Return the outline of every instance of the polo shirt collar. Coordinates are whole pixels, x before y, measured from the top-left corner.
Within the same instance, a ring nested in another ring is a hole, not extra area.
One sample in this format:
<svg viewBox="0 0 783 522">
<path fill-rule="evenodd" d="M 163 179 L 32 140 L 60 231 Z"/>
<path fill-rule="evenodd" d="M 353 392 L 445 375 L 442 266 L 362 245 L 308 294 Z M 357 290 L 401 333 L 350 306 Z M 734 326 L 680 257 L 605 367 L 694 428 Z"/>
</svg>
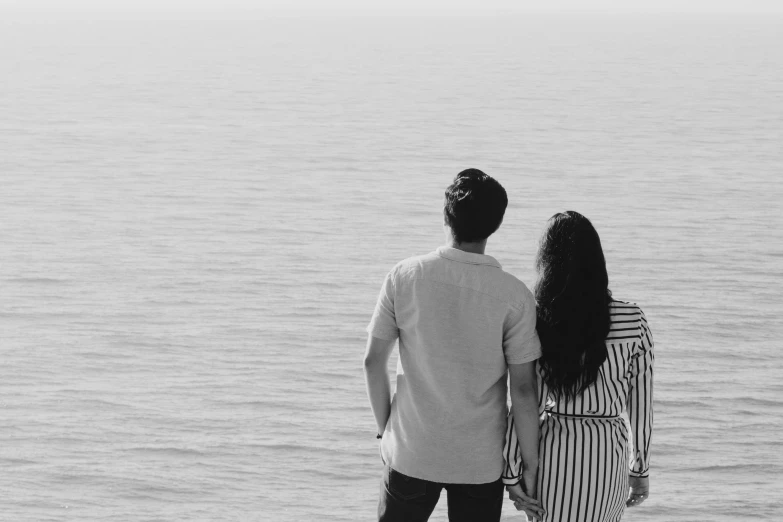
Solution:
<svg viewBox="0 0 783 522">
<path fill-rule="evenodd" d="M 498 268 L 502 268 L 499 262 L 493 257 L 488 255 L 466 252 L 452 247 L 442 246 L 437 249 L 436 253 L 441 257 L 458 262 L 477 265 L 484 265 L 493 266 Z"/>
</svg>

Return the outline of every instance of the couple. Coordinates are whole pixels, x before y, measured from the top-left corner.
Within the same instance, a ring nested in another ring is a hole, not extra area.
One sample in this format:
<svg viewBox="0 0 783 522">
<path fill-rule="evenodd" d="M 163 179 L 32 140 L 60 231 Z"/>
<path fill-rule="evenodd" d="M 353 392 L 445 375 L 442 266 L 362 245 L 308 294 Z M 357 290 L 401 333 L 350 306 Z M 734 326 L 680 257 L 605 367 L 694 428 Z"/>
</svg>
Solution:
<svg viewBox="0 0 783 522">
<path fill-rule="evenodd" d="M 380 522 L 428 520 L 444 488 L 447 493 L 449 521 L 499 521 L 505 486 L 516 507 L 538 521 L 618 522 L 626 506 L 638 505 L 647 497 L 652 408 L 653 341 L 643 313 L 636 305 L 612 299 L 600 240 L 589 220 L 576 212 L 558 213 L 549 220 L 537 253 L 535 295 L 484 252 L 488 237 L 500 227 L 509 200 L 500 183 L 475 168 L 460 172 L 446 191 L 444 214 L 449 236 L 448 246 L 398 263 L 386 276 L 368 331 L 369 335 L 364 362 L 368 394 L 379 431 L 384 468 L 378 512 Z M 392 397 L 386 364 L 398 338 L 400 343 L 396 394 Z M 633 440 L 633 455 L 629 451 L 624 409 L 629 415 Z M 507 406 L 507 380 L 510 386 L 511 412 Z"/>
</svg>

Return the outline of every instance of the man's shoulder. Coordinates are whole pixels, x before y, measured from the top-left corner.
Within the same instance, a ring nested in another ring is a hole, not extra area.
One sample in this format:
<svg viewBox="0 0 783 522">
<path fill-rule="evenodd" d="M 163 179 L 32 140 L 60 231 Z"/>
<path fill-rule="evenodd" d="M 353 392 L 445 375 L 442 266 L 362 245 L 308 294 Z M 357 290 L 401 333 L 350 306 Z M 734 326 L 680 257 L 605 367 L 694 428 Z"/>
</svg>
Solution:
<svg viewBox="0 0 783 522">
<path fill-rule="evenodd" d="M 426 254 L 412 256 L 404 259 L 396 264 L 391 270 L 391 274 L 396 278 L 403 277 L 409 277 L 421 272 L 426 266 L 437 262 L 441 259 L 434 251 Z"/>
<path fill-rule="evenodd" d="M 482 270 L 477 280 L 473 280 L 471 284 L 473 289 L 493 296 L 517 308 L 535 307 L 535 300 L 532 292 L 520 279 L 499 267 L 490 267 L 486 270 Z M 453 267 L 454 263 L 444 258 L 436 251 L 425 254 L 412 256 L 397 263 L 392 269 L 390 273 L 395 282 L 411 281 L 417 279 L 427 279 L 438 280 L 445 274 L 450 272 L 448 267 Z M 473 265 L 464 265 L 468 267 Z"/>
<path fill-rule="evenodd" d="M 532 292 L 525 283 L 512 274 L 501 269 L 498 276 L 500 283 L 499 288 L 509 303 L 517 307 L 524 307 L 530 305 L 535 306 L 535 299 Z"/>
</svg>

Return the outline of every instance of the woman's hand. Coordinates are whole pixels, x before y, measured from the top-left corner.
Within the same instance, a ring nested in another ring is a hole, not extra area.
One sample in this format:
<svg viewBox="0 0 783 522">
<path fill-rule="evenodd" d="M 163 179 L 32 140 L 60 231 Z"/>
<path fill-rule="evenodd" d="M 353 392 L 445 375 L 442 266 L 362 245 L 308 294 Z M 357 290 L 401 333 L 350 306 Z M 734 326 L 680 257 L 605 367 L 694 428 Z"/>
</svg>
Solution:
<svg viewBox="0 0 783 522">
<path fill-rule="evenodd" d="M 630 489 L 629 496 L 626 502 L 626 507 L 634 507 L 639 505 L 649 497 L 649 477 L 639 477 L 629 476 L 629 485 Z"/>
<path fill-rule="evenodd" d="M 523 490 L 521 483 L 511 486 L 506 486 L 509 495 L 509 499 L 513 501 L 515 506 L 518 511 L 524 511 L 529 519 L 534 520 L 540 520 L 544 515 L 544 510 L 541 505 L 540 501 L 526 495 Z"/>
</svg>

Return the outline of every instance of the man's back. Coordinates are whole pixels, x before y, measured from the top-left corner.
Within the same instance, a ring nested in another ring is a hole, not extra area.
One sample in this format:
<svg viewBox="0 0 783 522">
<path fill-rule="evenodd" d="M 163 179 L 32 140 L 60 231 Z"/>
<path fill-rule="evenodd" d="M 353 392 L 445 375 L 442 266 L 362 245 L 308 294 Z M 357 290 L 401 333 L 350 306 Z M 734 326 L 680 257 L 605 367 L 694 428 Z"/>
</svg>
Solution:
<svg viewBox="0 0 783 522">
<path fill-rule="evenodd" d="M 498 479 L 503 467 L 502 450 L 506 425 L 506 365 L 528 362 L 540 357 L 540 345 L 535 329 L 535 304 L 532 294 L 520 281 L 502 270 L 498 262 L 490 256 L 444 247 L 428 255 L 408 259 L 398 264 L 387 276 L 368 332 L 379 339 L 399 339 L 400 359 L 397 378 L 397 391 L 382 443 L 382 455 L 392 468 L 406 475 L 435 482 L 473 484 L 487 483 Z"/>
</svg>

